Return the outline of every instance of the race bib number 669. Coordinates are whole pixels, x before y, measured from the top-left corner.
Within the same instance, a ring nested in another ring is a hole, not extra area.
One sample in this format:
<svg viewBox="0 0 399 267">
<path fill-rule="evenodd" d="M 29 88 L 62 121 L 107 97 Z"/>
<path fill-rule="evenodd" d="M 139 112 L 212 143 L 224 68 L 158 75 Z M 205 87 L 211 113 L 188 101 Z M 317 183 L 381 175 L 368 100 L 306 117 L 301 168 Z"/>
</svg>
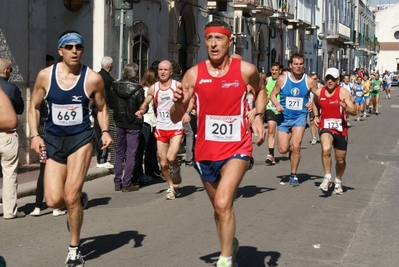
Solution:
<svg viewBox="0 0 399 267">
<path fill-rule="evenodd" d="M 81 104 L 72 104 L 64 105 L 54 104 L 51 106 L 52 110 L 52 120 L 55 125 L 64 126 L 68 126 L 81 124 L 83 121 L 83 109 Z"/>
</svg>

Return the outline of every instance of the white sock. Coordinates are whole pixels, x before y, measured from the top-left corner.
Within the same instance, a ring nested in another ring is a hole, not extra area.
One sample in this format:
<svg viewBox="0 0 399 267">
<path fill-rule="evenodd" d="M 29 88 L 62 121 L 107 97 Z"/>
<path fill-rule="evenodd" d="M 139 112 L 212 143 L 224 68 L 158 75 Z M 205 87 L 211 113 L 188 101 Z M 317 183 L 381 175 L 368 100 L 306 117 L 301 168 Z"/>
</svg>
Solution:
<svg viewBox="0 0 399 267">
<path fill-rule="evenodd" d="M 324 179 L 331 180 L 331 173 L 327 174 L 325 174 Z"/>
<path fill-rule="evenodd" d="M 339 187 L 340 186 L 342 182 L 340 181 L 342 180 L 336 177 L 335 180 L 335 187 Z"/>
</svg>

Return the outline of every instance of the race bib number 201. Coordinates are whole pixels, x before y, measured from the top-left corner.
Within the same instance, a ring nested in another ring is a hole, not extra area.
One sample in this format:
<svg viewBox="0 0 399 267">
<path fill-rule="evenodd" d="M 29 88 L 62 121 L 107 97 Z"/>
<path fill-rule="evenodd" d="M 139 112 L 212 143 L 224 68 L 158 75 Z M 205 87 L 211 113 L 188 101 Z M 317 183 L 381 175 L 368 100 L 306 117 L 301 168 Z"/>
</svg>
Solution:
<svg viewBox="0 0 399 267">
<path fill-rule="evenodd" d="M 206 115 L 205 121 L 205 139 L 210 141 L 229 142 L 235 142 L 241 140 L 241 116 L 226 116 L 210 115 Z"/>
<path fill-rule="evenodd" d="M 83 109 L 81 104 L 71 104 L 65 105 L 53 104 L 51 108 L 52 108 L 52 120 L 55 125 L 64 126 L 68 126 L 81 124 L 83 121 Z"/>
</svg>

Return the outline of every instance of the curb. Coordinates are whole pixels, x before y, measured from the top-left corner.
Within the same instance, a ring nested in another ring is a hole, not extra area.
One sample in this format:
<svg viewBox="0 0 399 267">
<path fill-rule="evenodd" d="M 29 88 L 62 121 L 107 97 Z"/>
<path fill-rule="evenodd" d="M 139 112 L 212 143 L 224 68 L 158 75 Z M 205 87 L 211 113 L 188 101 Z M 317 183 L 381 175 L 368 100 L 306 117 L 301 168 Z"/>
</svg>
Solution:
<svg viewBox="0 0 399 267">
<path fill-rule="evenodd" d="M 36 188 L 37 182 L 35 181 L 33 182 L 29 182 L 19 185 L 18 184 L 17 193 L 17 197 L 18 199 L 36 194 Z M 94 180 L 114 173 L 112 168 L 111 169 L 100 168 L 94 167 L 89 168 L 89 169 L 85 179 L 85 182 Z M 2 196 L 2 194 L 0 194 L 0 199 Z"/>
</svg>

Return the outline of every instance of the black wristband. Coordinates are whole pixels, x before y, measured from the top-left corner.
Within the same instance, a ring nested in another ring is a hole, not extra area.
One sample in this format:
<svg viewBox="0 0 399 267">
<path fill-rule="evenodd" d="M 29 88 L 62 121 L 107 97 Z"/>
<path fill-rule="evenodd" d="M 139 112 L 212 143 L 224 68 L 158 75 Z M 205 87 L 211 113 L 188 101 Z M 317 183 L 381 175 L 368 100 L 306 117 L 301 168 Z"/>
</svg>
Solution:
<svg viewBox="0 0 399 267">
<path fill-rule="evenodd" d="M 109 130 L 103 130 L 102 133 L 106 132 L 109 133 Z"/>
<path fill-rule="evenodd" d="M 36 137 L 40 137 L 40 135 L 38 133 L 37 135 L 31 136 L 30 139 L 31 140 Z"/>
<path fill-rule="evenodd" d="M 263 122 L 265 120 L 265 116 L 264 113 L 256 113 L 254 117 L 258 116 L 262 118 Z"/>
</svg>

